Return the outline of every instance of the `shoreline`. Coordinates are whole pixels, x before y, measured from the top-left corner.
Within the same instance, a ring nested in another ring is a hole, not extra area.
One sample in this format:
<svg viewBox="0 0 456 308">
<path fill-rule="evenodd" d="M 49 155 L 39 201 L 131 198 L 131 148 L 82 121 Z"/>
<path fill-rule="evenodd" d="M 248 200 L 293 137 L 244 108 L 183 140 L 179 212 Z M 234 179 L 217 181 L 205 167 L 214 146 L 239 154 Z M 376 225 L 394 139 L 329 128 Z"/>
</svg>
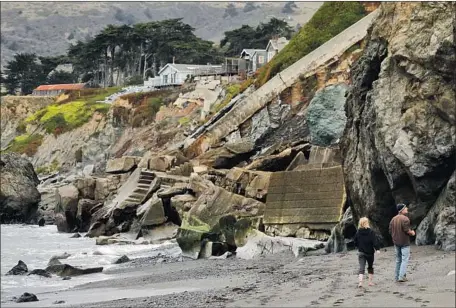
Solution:
<svg viewBox="0 0 456 308">
<path fill-rule="evenodd" d="M 79 285 L 67 290 L 37 294 L 38 302 L 16 304 L 12 302 L 3 302 L 1 307 L 35 307 L 52 306 L 55 301 L 66 301 L 56 306 L 77 308 L 88 307 L 100 308 L 109 307 L 142 307 L 146 306 L 163 307 L 210 307 L 307 306 L 325 307 L 329 306 L 372 307 L 398 306 L 409 307 L 455 307 L 455 275 L 446 275 L 455 268 L 455 253 L 438 251 L 432 246 L 413 246 L 408 269 L 409 282 L 401 285 L 393 281 L 395 259 L 393 247 L 384 248 L 376 257 L 374 265 L 376 286 L 368 287 L 366 282 L 364 289 L 357 289 L 357 268 L 358 264 L 356 250 L 338 254 L 324 254 L 295 258 L 291 252 L 280 253 L 251 260 L 244 260 L 233 257 L 225 260 L 184 260 L 180 262 L 166 262 L 121 268 L 111 271 L 107 279 Z"/>
</svg>

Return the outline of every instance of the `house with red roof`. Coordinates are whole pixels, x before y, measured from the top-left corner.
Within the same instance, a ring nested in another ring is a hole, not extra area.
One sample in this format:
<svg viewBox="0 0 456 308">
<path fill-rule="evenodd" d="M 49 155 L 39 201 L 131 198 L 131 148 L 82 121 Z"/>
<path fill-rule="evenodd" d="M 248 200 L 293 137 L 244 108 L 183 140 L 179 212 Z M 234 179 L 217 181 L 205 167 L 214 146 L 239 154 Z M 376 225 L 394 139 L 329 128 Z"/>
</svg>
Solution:
<svg viewBox="0 0 456 308">
<path fill-rule="evenodd" d="M 42 85 L 38 86 L 33 92 L 32 95 L 37 96 L 56 96 L 67 91 L 75 91 L 80 90 L 87 87 L 87 83 L 78 83 L 74 84 L 62 84 L 46 85 Z"/>
</svg>

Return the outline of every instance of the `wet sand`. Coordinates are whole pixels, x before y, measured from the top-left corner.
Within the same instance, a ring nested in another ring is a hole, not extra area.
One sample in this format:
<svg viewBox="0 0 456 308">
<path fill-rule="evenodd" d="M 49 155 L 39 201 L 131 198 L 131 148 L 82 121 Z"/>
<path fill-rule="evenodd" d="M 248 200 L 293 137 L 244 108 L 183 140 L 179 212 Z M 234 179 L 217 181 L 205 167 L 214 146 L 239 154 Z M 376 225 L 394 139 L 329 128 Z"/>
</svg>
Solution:
<svg viewBox="0 0 456 308">
<path fill-rule="evenodd" d="M 40 301 L 20 304 L 3 303 L 1 307 L 94 307 L 98 308 L 119 307 L 268 307 L 328 307 L 332 306 L 349 307 L 455 307 L 455 275 L 447 276 L 449 272 L 455 269 L 455 252 L 439 252 L 432 246 L 419 247 L 413 246 L 407 275 L 409 282 L 401 284 L 394 282 L 394 247 L 388 247 L 377 254 L 374 265 L 376 286 L 369 287 L 366 282 L 363 289 L 357 288 L 357 255 L 355 251 L 342 254 L 325 254 L 296 258 L 290 253 L 277 254 L 253 260 L 242 260 L 234 258 L 223 260 L 202 260 L 146 265 L 139 268 L 126 268 L 108 274 L 113 278 L 78 286 L 69 290 L 59 292 L 36 294 Z M 62 304 L 52 304 L 57 301 L 66 301 Z"/>
</svg>

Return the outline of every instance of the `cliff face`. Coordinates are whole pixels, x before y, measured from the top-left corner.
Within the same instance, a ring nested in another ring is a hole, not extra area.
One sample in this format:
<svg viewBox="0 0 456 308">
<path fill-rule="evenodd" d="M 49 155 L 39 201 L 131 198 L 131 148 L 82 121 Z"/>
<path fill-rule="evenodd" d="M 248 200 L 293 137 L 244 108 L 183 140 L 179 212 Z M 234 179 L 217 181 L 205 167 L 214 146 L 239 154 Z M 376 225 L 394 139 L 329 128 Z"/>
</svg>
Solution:
<svg viewBox="0 0 456 308">
<path fill-rule="evenodd" d="M 18 130 L 18 126 L 20 122 L 35 112 L 44 107 L 53 103 L 55 98 L 51 97 L 44 97 L 22 96 L 6 96 L 1 98 L 0 110 L 1 124 L 0 128 L 1 136 L 1 147 L 2 149 L 6 147 L 10 141 L 20 134 Z"/>
<path fill-rule="evenodd" d="M 433 206 L 455 170 L 456 160 L 455 69 L 455 27 L 456 5 L 452 3 L 390 3 L 381 5 L 380 13 L 370 30 L 365 51 L 352 70 L 352 88 L 349 92 L 346 105 L 347 123 L 342 141 L 342 150 L 345 179 L 354 217 L 368 216 L 385 240 L 389 239 L 388 223 L 396 213 L 395 204 L 402 202 L 409 203 L 411 224 L 415 229 Z M 454 189 L 454 185 L 449 185 L 446 194 L 449 190 Z"/>
</svg>

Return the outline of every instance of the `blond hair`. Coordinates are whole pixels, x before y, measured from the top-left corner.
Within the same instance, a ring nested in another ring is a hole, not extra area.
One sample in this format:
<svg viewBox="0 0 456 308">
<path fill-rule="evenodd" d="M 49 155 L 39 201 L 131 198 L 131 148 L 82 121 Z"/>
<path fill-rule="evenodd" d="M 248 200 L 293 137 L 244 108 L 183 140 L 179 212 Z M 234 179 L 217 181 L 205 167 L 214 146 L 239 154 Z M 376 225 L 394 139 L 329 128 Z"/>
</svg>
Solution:
<svg viewBox="0 0 456 308">
<path fill-rule="evenodd" d="M 370 227 L 369 223 L 369 219 L 367 217 L 363 217 L 359 219 L 358 229 L 366 229 Z"/>
</svg>

